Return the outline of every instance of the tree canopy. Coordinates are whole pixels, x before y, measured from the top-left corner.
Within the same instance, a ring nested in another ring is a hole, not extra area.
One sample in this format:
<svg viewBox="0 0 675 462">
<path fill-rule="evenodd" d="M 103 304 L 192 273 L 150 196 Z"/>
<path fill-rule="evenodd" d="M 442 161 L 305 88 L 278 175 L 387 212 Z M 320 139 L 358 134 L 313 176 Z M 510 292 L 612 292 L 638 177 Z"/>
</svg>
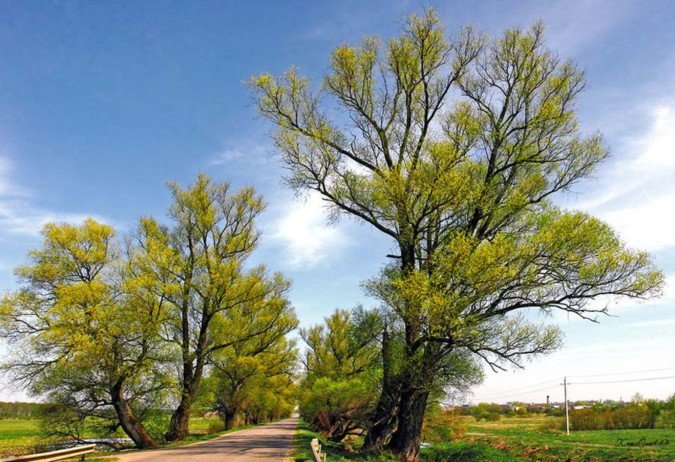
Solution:
<svg viewBox="0 0 675 462">
<path fill-rule="evenodd" d="M 275 125 L 274 142 L 289 173 L 285 179 L 293 189 L 320 193 L 334 216 L 348 215 L 368 224 L 393 239 L 399 252 L 391 256 L 398 264 L 384 271 L 386 293 L 378 291 L 402 326 L 406 364 L 397 380 L 385 381 L 377 417 L 369 433 L 366 447 L 387 445 L 405 460 L 417 460 L 423 414 L 440 358 L 465 348 L 497 367 L 505 360 L 516 364 L 525 355 L 548 352 L 559 344 L 556 328 L 534 325 L 523 312 L 561 310 L 588 318 L 603 310 L 588 302 L 601 296 L 647 297 L 658 293 L 663 278 L 646 253 L 626 248 L 611 227 L 585 213 L 560 209 L 551 199 L 591 175 L 609 153 L 600 134 L 584 134 L 576 118 L 576 102 L 585 84 L 583 72 L 572 62 L 559 57 L 545 46 L 543 24 L 537 23 L 528 30 L 512 29 L 493 39 L 466 27 L 450 40 L 433 9 L 409 17 L 402 34 L 384 44 L 369 36 L 358 46 L 340 45 L 332 52 L 329 69 L 318 90 L 293 67 L 281 76 L 261 74 L 250 80 L 260 113 Z"/>
</svg>

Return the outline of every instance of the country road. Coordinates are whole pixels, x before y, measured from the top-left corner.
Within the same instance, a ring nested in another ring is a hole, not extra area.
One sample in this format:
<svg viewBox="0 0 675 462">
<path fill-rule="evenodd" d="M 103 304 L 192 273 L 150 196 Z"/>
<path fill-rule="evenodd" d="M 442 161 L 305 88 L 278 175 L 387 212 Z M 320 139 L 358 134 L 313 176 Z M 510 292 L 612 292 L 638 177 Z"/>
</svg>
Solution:
<svg viewBox="0 0 675 462">
<path fill-rule="evenodd" d="M 271 462 L 286 462 L 290 459 L 293 437 L 298 420 L 296 416 L 285 420 L 246 430 L 231 433 L 211 440 L 175 448 L 133 452 L 116 456 L 120 462 L 207 462 L 216 461 L 239 462 L 248 462 L 265 460 Z"/>
</svg>

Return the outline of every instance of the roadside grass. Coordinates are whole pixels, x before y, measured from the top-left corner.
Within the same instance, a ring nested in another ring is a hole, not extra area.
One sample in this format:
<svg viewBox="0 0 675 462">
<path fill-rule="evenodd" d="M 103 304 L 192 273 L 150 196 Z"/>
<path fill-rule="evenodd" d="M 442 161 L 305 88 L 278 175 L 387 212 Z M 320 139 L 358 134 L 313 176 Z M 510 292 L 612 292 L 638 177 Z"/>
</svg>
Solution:
<svg viewBox="0 0 675 462">
<path fill-rule="evenodd" d="M 0 419 L 0 455 L 14 455 L 22 452 L 38 443 L 40 428 L 40 423 L 39 419 Z"/>
<path fill-rule="evenodd" d="M 315 462 L 310 447 L 311 439 L 318 438 L 322 448 L 322 452 L 327 453 L 327 462 L 346 462 L 350 461 L 369 462 L 394 462 L 397 460 L 390 455 L 384 454 L 375 456 L 371 455 L 364 455 L 357 452 L 350 453 L 343 450 L 336 444 L 325 440 L 317 433 L 313 431 L 305 421 L 300 420 L 296 429 L 291 460 L 294 462 Z"/>
<path fill-rule="evenodd" d="M 294 439 L 294 446 L 291 461 L 296 462 L 314 462 L 310 447 L 310 443 L 313 438 L 318 438 L 322 446 L 322 451 L 326 453 L 328 462 L 397 462 L 396 458 L 390 454 L 368 455 L 357 452 L 346 452 L 340 446 L 325 440 L 316 433 L 312 431 L 307 423 L 301 420 L 298 425 Z M 423 448 L 421 452 L 421 462 L 445 462 L 449 461 L 458 462 L 519 462 L 520 460 L 501 451 L 485 445 L 460 442 L 450 442 Z"/>
<path fill-rule="evenodd" d="M 40 428 L 41 421 L 37 418 L 22 419 L 0 419 L 0 457 L 22 455 L 33 452 L 35 447 L 39 445 L 52 443 L 54 441 L 45 441 Z M 179 446 L 207 440 L 235 431 L 252 427 L 250 426 L 240 426 L 225 431 L 211 432 L 214 423 L 220 419 L 216 417 L 207 418 L 201 417 L 193 417 L 190 421 L 191 434 L 185 440 L 165 445 L 167 447 Z M 109 452 L 95 453 L 94 457 L 106 456 L 105 461 L 110 462 L 114 459 L 107 457 Z M 126 437 L 122 432 L 117 436 Z M 94 461 L 98 459 L 86 459 Z"/>
<path fill-rule="evenodd" d="M 527 461 L 563 462 L 567 461 L 580 462 L 608 462 L 612 461 L 633 462 L 675 462 L 675 430 L 668 429 L 604 430 L 582 431 L 572 432 L 569 436 L 556 429 L 562 427 L 562 419 L 538 415 L 529 417 L 507 418 L 494 422 L 477 422 L 471 417 L 467 418 L 467 432 L 462 439 L 466 442 L 487 444 Z M 653 444 L 656 442 L 663 442 L 666 444 Z"/>
</svg>

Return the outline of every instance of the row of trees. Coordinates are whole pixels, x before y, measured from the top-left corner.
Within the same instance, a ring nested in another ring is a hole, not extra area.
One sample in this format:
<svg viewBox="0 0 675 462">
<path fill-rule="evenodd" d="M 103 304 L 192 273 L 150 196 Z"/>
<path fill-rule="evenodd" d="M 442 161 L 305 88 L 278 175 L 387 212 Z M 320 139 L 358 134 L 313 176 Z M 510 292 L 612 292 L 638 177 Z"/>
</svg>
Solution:
<svg viewBox="0 0 675 462">
<path fill-rule="evenodd" d="M 390 450 L 407 462 L 417 461 L 425 413 L 446 393 L 465 390 L 481 379 L 480 363 L 497 370 L 558 348 L 561 342 L 558 327 L 537 321 L 537 314 L 563 311 L 589 319 L 606 310 L 591 301 L 604 296 L 648 297 L 658 293 L 664 279 L 646 253 L 626 248 L 612 228 L 588 214 L 559 208 L 550 200 L 591 175 L 609 153 L 600 135 L 581 133 L 574 106 L 584 84 L 583 72 L 545 47 L 540 23 L 528 30 L 510 29 L 501 37 L 489 38 L 468 27 L 450 40 L 434 11 L 410 16 L 402 33 L 385 44 L 370 36 L 358 46 L 341 45 L 333 51 L 328 72 L 318 89 L 293 69 L 277 77 L 265 73 L 250 80 L 260 113 L 276 126 L 274 140 L 288 173 L 287 183 L 297 190 L 321 195 L 334 217 L 349 216 L 383 233 L 396 249 L 379 275 L 364 283 L 367 293 L 379 301 L 377 311 L 336 312 L 323 325 L 304 330 L 306 371 L 298 390 L 304 416 L 334 440 L 357 431 L 365 434 L 364 450 Z M 43 247 L 31 253 L 29 263 L 17 270 L 22 288 L 5 296 L 0 304 L 0 333 L 15 344 L 17 353 L 6 366 L 16 377 L 82 419 L 92 416 L 119 424 L 141 448 L 157 444 L 143 424 L 145 414 L 173 403 L 167 441 L 187 437 L 190 412 L 203 402 L 211 403 L 228 424 L 283 415 L 293 405 L 291 373 L 297 349 L 284 336 L 298 324 L 285 294 L 290 283 L 280 275 L 245 263 L 260 238 L 253 221 L 263 209 L 263 200 L 248 188 L 236 192 L 201 175 L 190 189 L 172 185 L 171 225 L 144 217 L 133 234 L 119 240 L 111 227 L 88 219 L 82 226 L 46 225 Z"/>
<path fill-rule="evenodd" d="M 435 12 L 410 16 L 401 35 L 383 43 L 369 36 L 359 46 L 341 45 L 332 52 L 329 69 L 319 88 L 292 68 L 279 77 L 264 73 L 250 80 L 260 113 L 275 126 L 274 141 L 288 173 L 286 182 L 298 191 L 322 196 L 334 217 L 348 216 L 368 225 L 390 239 L 396 250 L 380 277 L 367 283 L 368 291 L 382 302 L 379 396 L 364 431 L 366 450 L 389 449 L 405 461 L 417 461 L 424 415 L 438 390 L 444 390 L 451 377 L 462 377 L 467 363 L 480 359 L 494 369 L 521 363 L 524 358 L 552 351 L 561 344 L 557 327 L 536 322 L 536 314 L 560 311 L 591 319 L 605 309 L 590 301 L 603 296 L 649 297 L 658 293 L 663 278 L 646 253 L 626 248 L 612 228 L 586 213 L 561 209 L 550 200 L 591 175 L 609 153 L 601 135 L 581 132 L 574 107 L 585 84 L 583 73 L 572 62 L 562 60 L 545 46 L 541 23 L 528 30 L 510 29 L 501 37 L 489 38 L 468 27 L 449 40 Z M 340 423 L 333 433 L 340 435 L 346 426 Z M 345 374 L 328 380 L 347 380 Z"/>
<path fill-rule="evenodd" d="M 52 420 L 72 429 L 81 429 L 86 419 L 112 431 L 120 426 L 139 448 L 156 447 L 157 441 L 143 424 L 155 411 L 172 408 L 165 440 L 181 440 L 189 434 L 189 417 L 197 400 L 218 411 L 230 426 L 244 413 L 247 421 L 257 421 L 289 414 L 293 406 L 291 374 L 297 355 L 295 345 L 285 337 L 298 322 L 286 295 L 290 283 L 280 274 L 272 274 L 263 266 L 251 267 L 245 263 L 260 239 L 254 221 L 264 208 L 263 201 L 250 187 L 233 192 L 227 183 L 216 184 L 202 174 L 189 189 L 170 184 L 173 199 L 168 226 L 150 217 L 142 218 L 133 234 L 118 239 L 112 227 L 89 219 L 80 225 L 48 224 L 43 228 L 43 247 L 30 252 L 28 263 L 16 269 L 21 288 L 4 296 L 0 303 L 0 335 L 12 343 L 13 353 L 4 366 L 15 379 L 53 404 Z"/>
</svg>

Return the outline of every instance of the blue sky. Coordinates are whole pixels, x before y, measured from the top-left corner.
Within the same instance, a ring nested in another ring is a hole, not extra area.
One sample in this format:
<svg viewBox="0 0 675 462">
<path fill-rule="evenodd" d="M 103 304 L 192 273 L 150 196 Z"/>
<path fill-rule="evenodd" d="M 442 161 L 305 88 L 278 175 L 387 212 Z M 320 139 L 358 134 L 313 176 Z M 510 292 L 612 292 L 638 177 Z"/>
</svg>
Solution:
<svg viewBox="0 0 675 462">
<path fill-rule="evenodd" d="M 475 390 L 474 399 L 493 401 L 563 399 L 559 379 L 566 374 L 575 382 L 628 380 L 675 375 L 675 315 L 675 52 L 675 9 L 670 1 L 616 1 L 507 2 L 495 1 L 393 2 L 254 2 L 147 2 L 5 1 L 0 3 L 0 290 L 14 288 L 12 270 L 39 241 L 39 228 L 48 220 L 76 222 L 89 215 L 114 224 L 122 232 L 131 229 L 142 214 L 163 217 L 170 200 L 164 183 L 171 179 L 186 184 L 202 171 L 237 185 L 254 185 L 270 204 L 260 223 L 264 240 L 254 259 L 293 278 L 292 300 L 304 326 L 318 321 L 335 308 L 374 303 L 363 296 L 358 283 L 377 272 L 392 244 L 364 226 L 345 220 L 330 226 L 317 198 L 297 198 L 279 182 L 283 172 L 269 140 L 270 126 L 257 117 L 244 81 L 257 72 L 280 72 L 294 64 L 317 82 L 326 68 L 330 49 L 342 42 L 356 43 L 367 33 L 387 38 L 398 32 L 404 16 L 427 5 L 435 6 L 451 33 L 468 23 L 495 35 L 507 27 L 545 20 L 549 45 L 587 70 L 588 85 L 578 107 L 584 130 L 604 132 L 613 155 L 594 177 L 558 200 L 563 206 L 590 211 L 614 225 L 629 245 L 652 251 L 669 280 L 663 298 L 639 304 L 629 301 L 611 302 L 613 317 L 594 324 L 562 316 L 554 318 L 566 332 L 566 346 L 555 354 L 532 361 L 525 370 L 488 375 L 485 384 Z M 675 391 L 675 379 L 571 386 L 570 399 L 629 397 L 635 392 L 662 398 Z M 6 385 L 0 388 L 0 400 L 23 398 L 23 393 Z"/>
</svg>

